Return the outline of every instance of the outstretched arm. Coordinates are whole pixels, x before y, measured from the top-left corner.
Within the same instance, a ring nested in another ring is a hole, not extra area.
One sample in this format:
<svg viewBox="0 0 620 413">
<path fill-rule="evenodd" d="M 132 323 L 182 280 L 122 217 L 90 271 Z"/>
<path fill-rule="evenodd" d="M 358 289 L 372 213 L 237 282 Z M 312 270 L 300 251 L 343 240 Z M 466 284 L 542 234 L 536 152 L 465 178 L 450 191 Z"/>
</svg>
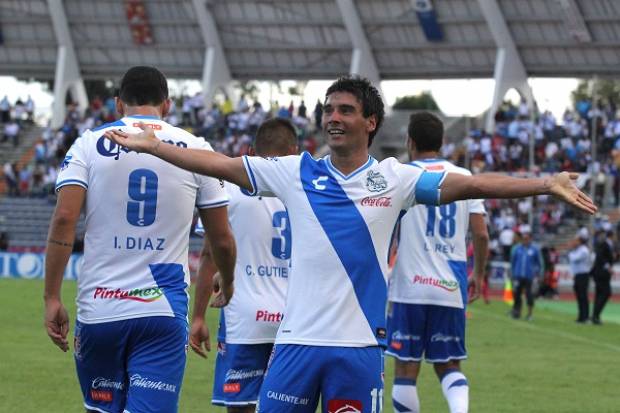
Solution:
<svg viewBox="0 0 620 413">
<path fill-rule="evenodd" d="M 482 174 L 469 176 L 453 173 L 448 173 L 441 186 L 440 203 L 444 204 L 464 199 L 491 198 L 516 198 L 540 195 L 551 195 L 587 213 L 594 214 L 597 208 L 589 197 L 577 188 L 573 182 L 579 177 L 577 173 L 562 172 L 547 178 L 518 178 L 497 174 Z"/>
<path fill-rule="evenodd" d="M 231 158 L 213 151 L 183 148 L 164 143 L 156 137 L 153 130 L 141 123 L 142 133 L 131 134 L 118 130 L 109 130 L 105 132 L 105 137 L 124 147 L 140 152 L 148 153 L 186 170 L 204 175 L 222 179 L 234 183 L 243 188 L 252 191 L 253 189 L 241 158 Z"/>
</svg>

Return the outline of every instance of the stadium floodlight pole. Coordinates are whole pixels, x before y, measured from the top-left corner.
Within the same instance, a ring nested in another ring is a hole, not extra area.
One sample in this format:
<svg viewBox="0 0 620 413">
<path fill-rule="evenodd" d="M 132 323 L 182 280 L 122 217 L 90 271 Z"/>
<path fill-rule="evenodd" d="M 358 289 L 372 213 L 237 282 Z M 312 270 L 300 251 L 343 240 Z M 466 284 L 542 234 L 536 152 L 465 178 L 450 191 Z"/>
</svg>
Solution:
<svg viewBox="0 0 620 413">
<path fill-rule="evenodd" d="M 360 19 L 356 4 L 351 0 L 337 0 L 337 4 L 342 18 L 353 47 L 350 68 L 350 74 L 356 75 L 360 75 L 369 79 L 375 86 L 384 98 L 383 92 L 380 86 L 381 77 L 376 60 Z"/>
<path fill-rule="evenodd" d="M 205 59 L 203 69 L 202 82 L 204 103 L 208 107 L 212 103 L 214 95 L 218 89 L 223 89 L 229 99 L 235 102 L 236 98 L 233 88 L 231 87 L 232 77 L 226 56 L 223 49 L 220 37 L 214 17 L 210 10 L 212 0 L 192 0 L 192 10 L 196 15 L 204 42 L 206 46 L 205 51 Z"/>
<path fill-rule="evenodd" d="M 54 99 L 53 103 L 51 124 L 52 128 L 59 128 L 63 124 L 66 113 L 65 101 L 67 90 L 70 90 L 72 99 L 77 102 L 80 111 L 85 111 L 88 107 L 88 98 L 82 77 L 70 29 L 62 0 L 47 0 L 48 7 L 58 45 L 57 59 L 54 80 Z"/>
</svg>

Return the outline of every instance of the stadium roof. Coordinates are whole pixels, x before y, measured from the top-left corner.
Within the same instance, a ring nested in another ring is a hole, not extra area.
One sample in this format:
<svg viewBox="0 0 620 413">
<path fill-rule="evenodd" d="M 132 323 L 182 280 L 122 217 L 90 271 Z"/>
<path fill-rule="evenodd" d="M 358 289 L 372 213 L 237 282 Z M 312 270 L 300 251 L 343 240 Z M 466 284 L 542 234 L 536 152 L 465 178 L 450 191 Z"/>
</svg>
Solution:
<svg viewBox="0 0 620 413">
<path fill-rule="evenodd" d="M 350 71 L 356 47 L 368 51 L 366 58 L 374 62 L 380 79 L 454 78 L 493 77 L 498 47 L 497 24 L 507 27 L 508 41 L 513 43 L 528 76 L 563 76 L 620 75 L 620 0 L 435 0 L 431 2 L 441 31 L 441 40 L 430 40 L 419 11 L 429 0 L 261 0 L 143 0 L 152 33 L 153 43 L 139 45 L 134 42 L 126 8 L 131 1 L 109 0 L 1 0 L 0 5 L 0 74 L 49 79 L 54 77 L 60 44 L 65 45 L 52 8 L 63 7 L 68 31 L 82 78 L 118 78 L 130 65 L 145 64 L 157 66 L 171 78 L 202 78 L 208 45 L 219 49 L 232 79 L 330 79 Z M 503 21 L 499 21 L 485 13 L 484 4 L 496 2 Z"/>
</svg>

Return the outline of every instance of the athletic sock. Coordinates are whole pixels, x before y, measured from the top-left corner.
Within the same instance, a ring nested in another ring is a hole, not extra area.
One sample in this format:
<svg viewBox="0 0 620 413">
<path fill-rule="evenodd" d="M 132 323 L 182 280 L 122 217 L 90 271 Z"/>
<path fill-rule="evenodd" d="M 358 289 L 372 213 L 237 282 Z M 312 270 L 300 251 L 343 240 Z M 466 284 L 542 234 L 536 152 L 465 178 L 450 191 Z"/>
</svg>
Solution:
<svg viewBox="0 0 620 413">
<path fill-rule="evenodd" d="M 469 395 L 469 389 L 466 377 L 459 370 L 448 370 L 441 379 L 441 384 L 443 393 L 448 403 L 450 409 L 450 413 L 468 413 Z"/>
<path fill-rule="evenodd" d="M 400 378 L 395 378 L 392 393 L 392 398 L 394 410 L 397 413 L 419 413 L 420 410 L 419 405 L 419 401 L 417 392 L 416 381 L 412 379 Z"/>
</svg>

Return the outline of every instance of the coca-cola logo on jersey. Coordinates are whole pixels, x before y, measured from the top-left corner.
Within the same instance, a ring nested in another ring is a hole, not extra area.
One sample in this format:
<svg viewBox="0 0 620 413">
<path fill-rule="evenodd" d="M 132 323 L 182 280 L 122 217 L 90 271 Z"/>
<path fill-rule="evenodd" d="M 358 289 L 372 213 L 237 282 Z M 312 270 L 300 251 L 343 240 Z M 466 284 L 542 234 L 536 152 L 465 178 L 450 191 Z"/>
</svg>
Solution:
<svg viewBox="0 0 620 413">
<path fill-rule="evenodd" d="M 366 197 L 362 199 L 361 204 L 362 206 L 377 207 L 381 207 L 385 208 L 390 207 L 392 206 L 391 199 L 391 197 L 380 197 L 374 198 L 370 197 Z"/>
</svg>

